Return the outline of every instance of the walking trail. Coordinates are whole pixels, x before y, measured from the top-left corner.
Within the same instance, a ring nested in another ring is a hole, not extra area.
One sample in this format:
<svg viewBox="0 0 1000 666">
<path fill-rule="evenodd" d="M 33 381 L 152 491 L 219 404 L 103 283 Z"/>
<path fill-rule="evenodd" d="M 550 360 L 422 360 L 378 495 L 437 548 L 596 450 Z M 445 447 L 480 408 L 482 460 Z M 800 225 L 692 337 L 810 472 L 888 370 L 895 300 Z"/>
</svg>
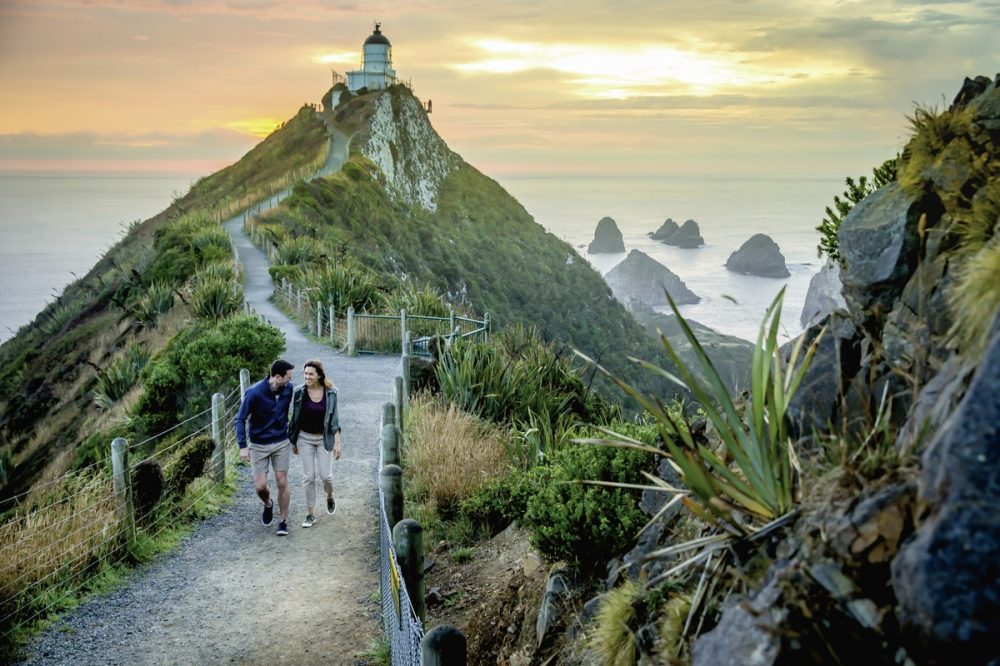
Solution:
<svg viewBox="0 0 1000 666">
<path fill-rule="evenodd" d="M 230 508 L 200 524 L 175 552 L 137 571 L 122 588 L 79 607 L 40 635 L 29 647 L 28 664 L 358 664 L 358 657 L 379 633 L 379 612 L 372 595 L 378 590 L 377 492 L 378 426 L 382 403 L 391 399 L 392 382 L 399 363 L 398 357 L 376 356 L 349 357 L 308 339 L 270 300 L 273 290 L 266 257 L 247 240 L 238 217 L 223 225 L 234 239 L 246 273 L 245 299 L 286 335 L 286 358 L 295 364 L 296 383 L 300 383 L 303 361 L 320 358 L 339 391 L 344 457 L 333 465 L 337 513 L 327 516 L 319 487 L 316 525 L 309 529 L 299 527 L 306 513 L 299 458 L 293 456 L 290 470 L 291 502 L 288 537 L 276 537 L 277 511 L 272 526 L 261 526 L 261 503 L 253 491 L 248 466 L 240 469 L 239 489 Z"/>
</svg>

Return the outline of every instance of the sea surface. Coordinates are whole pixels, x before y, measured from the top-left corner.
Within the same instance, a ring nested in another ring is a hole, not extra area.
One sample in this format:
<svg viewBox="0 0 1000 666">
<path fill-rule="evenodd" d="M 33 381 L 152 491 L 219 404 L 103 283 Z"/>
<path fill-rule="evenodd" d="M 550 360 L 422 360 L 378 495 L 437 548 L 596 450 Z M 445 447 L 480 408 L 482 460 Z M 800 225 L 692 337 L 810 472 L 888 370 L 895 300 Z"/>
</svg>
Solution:
<svg viewBox="0 0 1000 666">
<path fill-rule="evenodd" d="M 600 217 L 613 217 L 624 235 L 626 250 L 640 249 L 675 272 L 703 301 L 682 308 L 682 313 L 718 331 L 754 340 L 765 309 L 781 288 L 786 287 L 783 321 L 785 337 L 793 337 L 800 329 L 798 321 L 810 278 L 819 270 L 816 227 L 833 195 L 842 189 L 839 176 L 826 179 L 756 178 L 708 178 L 695 176 L 662 178 L 507 178 L 499 181 L 543 227 L 570 245 L 604 275 L 627 254 L 588 255 L 586 251 Z M 11 337 L 76 278 L 85 274 L 122 235 L 132 221 L 148 219 L 168 206 L 173 197 L 183 194 L 203 174 L 37 173 L 0 172 L 0 342 Z M 792 276 L 785 280 L 731 274 L 723 267 L 728 256 L 754 233 L 766 233 L 778 242 Z M 669 247 L 648 238 L 669 216 L 680 224 L 690 218 L 698 223 L 707 245 L 694 251 Z"/>
<path fill-rule="evenodd" d="M 103 254 L 121 238 L 130 223 L 151 217 L 166 208 L 175 196 L 185 193 L 201 174 L 165 174 L 14 172 L 0 170 L 0 324 L 0 342 L 11 338 L 20 327 L 27 324 L 69 284 L 86 274 Z"/>
</svg>

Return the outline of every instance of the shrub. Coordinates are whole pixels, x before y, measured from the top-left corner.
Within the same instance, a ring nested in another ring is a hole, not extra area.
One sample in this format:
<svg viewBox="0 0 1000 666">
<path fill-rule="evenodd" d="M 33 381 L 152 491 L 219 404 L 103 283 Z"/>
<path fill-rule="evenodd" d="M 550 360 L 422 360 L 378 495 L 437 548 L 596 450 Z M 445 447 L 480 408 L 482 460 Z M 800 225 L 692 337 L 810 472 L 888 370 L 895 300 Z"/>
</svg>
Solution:
<svg viewBox="0 0 1000 666">
<path fill-rule="evenodd" d="M 306 287 L 314 291 L 325 301 L 334 305 L 336 314 L 341 317 L 346 315 L 348 307 L 353 306 L 356 312 L 377 310 L 383 304 L 383 297 L 378 279 L 371 271 L 354 262 L 342 262 L 324 266 L 320 269 L 308 272 L 305 277 Z"/>
<path fill-rule="evenodd" d="M 490 476 L 507 466 L 508 460 L 503 436 L 497 427 L 460 410 L 454 405 L 445 405 L 434 399 L 419 397 L 411 401 L 410 416 L 403 455 L 413 498 L 433 504 L 444 518 L 454 514 L 460 502 L 471 495 Z"/>
<path fill-rule="evenodd" d="M 218 321 L 240 311 L 243 304 L 243 297 L 242 286 L 232 279 L 210 276 L 202 279 L 198 279 L 193 288 L 191 298 L 191 310 L 199 318 Z"/>
<path fill-rule="evenodd" d="M 193 480 L 203 474 L 207 462 L 211 456 L 214 444 L 210 435 L 202 435 L 193 438 L 180 447 L 173 459 L 164 465 L 164 470 L 166 478 L 165 486 L 168 493 L 172 495 L 182 495 Z"/>
<path fill-rule="evenodd" d="M 645 516 L 638 507 L 636 496 L 629 490 L 587 484 L 583 481 L 591 481 L 633 484 L 642 480 L 641 471 L 652 471 L 656 457 L 649 453 L 619 448 L 585 445 L 579 445 L 566 448 L 553 454 L 549 467 L 539 469 L 539 489 L 528 501 L 525 522 L 531 533 L 532 542 L 549 558 L 566 560 L 589 572 L 626 549 L 645 523 Z"/>
<path fill-rule="evenodd" d="M 113 361 L 109 367 L 98 375 L 98 387 L 94 395 L 94 403 L 100 410 L 109 409 L 129 392 L 139 379 L 142 371 L 149 359 L 149 355 L 141 345 L 136 344 L 128 347 L 122 355 Z"/>
<path fill-rule="evenodd" d="M 296 237 L 285 240 L 277 246 L 272 260 L 274 264 L 285 265 L 316 266 L 323 262 L 326 257 L 325 249 L 322 243 L 313 238 L 307 237 Z"/>
<path fill-rule="evenodd" d="M 539 478 L 537 472 L 527 472 L 517 469 L 511 469 L 506 475 L 492 478 L 481 485 L 468 497 L 461 502 L 459 508 L 459 517 L 466 519 L 473 524 L 486 530 L 490 536 L 497 534 L 513 522 L 522 520 L 527 510 L 529 497 L 535 492 Z"/>
<path fill-rule="evenodd" d="M 397 313 L 404 308 L 409 315 L 440 317 L 449 317 L 449 308 L 443 297 L 434 290 L 431 286 L 427 285 L 421 288 L 411 283 L 404 283 L 390 294 L 385 305 L 389 312 Z"/>
<path fill-rule="evenodd" d="M 146 518 L 160 500 L 166 485 L 163 470 L 159 462 L 151 457 L 136 464 L 131 477 L 133 504 L 137 519 L 142 520 Z"/>
<path fill-rule="evenodd" d="M 173 287 L 165 281 L 159 280 L 149 285 L 136 301 L 131 311 L 140 327 L 147 328 L 155 327 L 160 317 L 171 309 L 175 303 Z"/>
<path fill-rule="evenodd" d="M 846 189 L 843 193 L 843 199 L 839 196 L 834 196 L 834 207 L 826 207 L 826 214 L 820 225 L 816 229 L 821 235 L 818 251 L 820 258 L 825 252 L 832 261 L 839 261 L 839 227 L 853 207 L 871 193 L 896 179 L 899 155 L 874 168 L 872 181 L 863 175 L 856 181 L 851 176 L 845 179 Z"/>
</svg>

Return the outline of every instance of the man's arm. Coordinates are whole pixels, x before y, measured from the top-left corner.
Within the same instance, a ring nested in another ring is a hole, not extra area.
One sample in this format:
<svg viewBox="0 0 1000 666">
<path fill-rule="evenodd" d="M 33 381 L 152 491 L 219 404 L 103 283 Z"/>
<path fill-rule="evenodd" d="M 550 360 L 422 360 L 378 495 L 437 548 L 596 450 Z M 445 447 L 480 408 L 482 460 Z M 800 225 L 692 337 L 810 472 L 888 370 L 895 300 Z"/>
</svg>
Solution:
<svg viewBox="0 0 1000 666">
<path fill-rule="evenodd" d="M 250 414 L 252 398 L 253 394 L 248 391 L 244 396 L 237 414 L 234 420 L 234 425 L 237 443 L 241 451 L 247 447 L 246 422 Z"/>
</svg>

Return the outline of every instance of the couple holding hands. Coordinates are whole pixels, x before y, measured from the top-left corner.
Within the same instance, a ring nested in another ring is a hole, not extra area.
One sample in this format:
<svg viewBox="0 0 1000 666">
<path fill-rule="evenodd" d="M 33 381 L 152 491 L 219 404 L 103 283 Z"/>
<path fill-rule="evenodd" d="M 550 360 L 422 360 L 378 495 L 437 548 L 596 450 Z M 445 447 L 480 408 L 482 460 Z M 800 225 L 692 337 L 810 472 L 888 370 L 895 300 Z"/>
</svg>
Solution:
<svg viewBox="0 0 1000 666">
<path fill-rule="evenodd" d="M 319 360 L 307 360 L 303 369 L 304 383 L 293 389 L 291 385 L 294 365 L 279 358 L 271 364 L 269 376 L 251 386 L 245 393 L 234 424 L 241 459 L 251 463 L 256 493 L 263 503 L 262 525 L 270 525 L 273 519 L 274 503 L 271 498 L 268 483 L 269 468 L 273 468 L 277 487 L 280 519 L 276 534 L 283 537 L 288 534 L 287 522 L 290 502 L 288 475 L 291 454 L 299 455 L 302 465 L 307 512 L 301 527 L 310 528 L 315 522 L 316 485 L 321 479 L 326 495 L 327 513 L 332 514 L 336 511 L 332 480 L 332 460 L 342 458 L 337 392 Z"/>
</svg>

